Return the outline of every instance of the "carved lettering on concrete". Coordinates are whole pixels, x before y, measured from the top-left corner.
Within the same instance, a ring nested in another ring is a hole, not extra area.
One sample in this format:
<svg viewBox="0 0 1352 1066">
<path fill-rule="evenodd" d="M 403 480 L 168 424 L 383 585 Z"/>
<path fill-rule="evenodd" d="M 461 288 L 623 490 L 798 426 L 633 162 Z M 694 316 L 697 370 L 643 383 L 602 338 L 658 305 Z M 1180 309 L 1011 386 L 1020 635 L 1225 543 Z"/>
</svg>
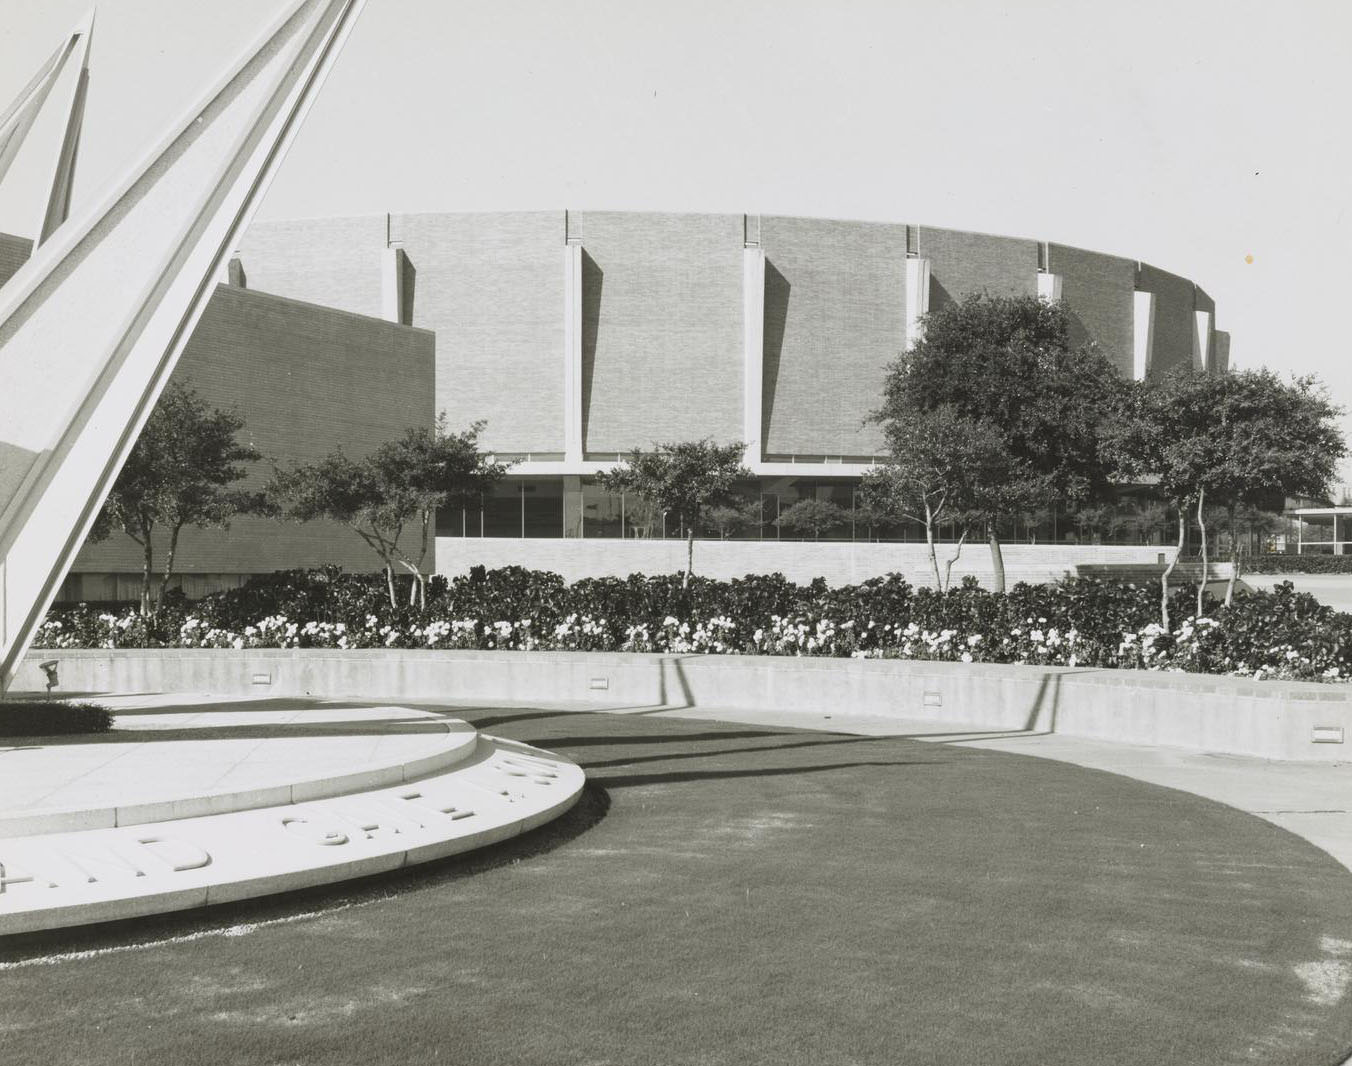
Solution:
<svg viewBox="0 0 1352 1066">
<path fill-rule="evenodd" d="M 0 863 L 0 894 L 9 892 L 9 886 L 13 884 L 35 884 L 35 875 L 16 868 L 11 864 Z"/>
<path fill-rule="evenodd" d="M 207 851 L 195 845 L 176 837 L 152 836 L 138 839 L 138 843 L 159 860 L 166 864 L 173 872 L 181 872 L 205 867 L 211 863 L 212 857 Z"/>
<path fill-rule="evenodd" d="M 399 795 L 401 800 L 423 809 L 447 816 L 452 820 L 458 820 L 474 816 L 476 812 L 472 809 L 462 808 L 441 801 L 417 791 L 413 791 Z"/>
<path fill-rule="evenodd" d="M 337 826 L 326 828 L 313 823 L 309 819 L 292 816 L 288 816 L 281 819 L 281 824 L 284 830 L 292 835 L 316 844 L 331 846 L 347 844 L 350 837 Z"/>
</svg>

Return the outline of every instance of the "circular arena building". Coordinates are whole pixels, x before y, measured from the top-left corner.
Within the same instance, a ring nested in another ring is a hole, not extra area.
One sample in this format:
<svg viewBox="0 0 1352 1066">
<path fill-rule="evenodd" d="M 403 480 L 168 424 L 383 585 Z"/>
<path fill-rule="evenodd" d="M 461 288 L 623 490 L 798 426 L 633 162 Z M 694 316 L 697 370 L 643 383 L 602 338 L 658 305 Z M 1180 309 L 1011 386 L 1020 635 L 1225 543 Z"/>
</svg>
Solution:
<svg viewBox="0 0 1352 1066">
<path fill-rule="evenodd" d="M 859 477 L 883 450 L 881 431 L 867 420 L 878 404 L 887 365 L 919 336 L 923 315 L 977 292 L 1064 300 L 1076 342 L 1094 342 L 1125 376 L 1148 377 L 1179 366 L 1224 373 L 1230 338 L 1214 327 L 1215 304 L 1195 282 L 1139 261 L 1046 242 L 913 225 L 768 216 L 551 211 L 514 213 L 406 214 L 258 222 L 248 232 L 177 370 L 217 405 L 238 407 L 259 450 L 279 460 L 315 458 L 337 447 L 356 455 L 444 412 L 452 429 L 483 421 L 482 445 L 514 466 L 499 492 L 479 508 L 438 515 L 437 569 L 513 563 L 557 570 L 566 576 L 678 569 L 677 530 L 633 500 L 606 494 L 588 480 L 633 447 L 700 438 L 747 442 L 748 500 L 760 499 L 762 524 L 714 534 L 701 571 L 725 577 L 761 569 L 844 582 L 906 566 L 904 545 L 917 531 L 865 529 L 844 522 L 818 545 L 790 544 L 773 520 L 796 500 L 811 495 L 850 508 Z M 230 534 L 193 530 L 182 554 L 189 595 L 274 569 L 331 562 L 369 570 L 374 562 L 350 531 L 241 519 Z M 1037 540 L 1038 559 L 1009 558 L 1013 578 L 1053 575 L 1081 562 L 1157 563 L 1157 549 L 1068 547 L 1065 526 L 1010 540 Z M 116 583 L 140 571 L 140 553 L 116 540 L 85 548 L 62 599 L 121 599 Z M 0 257 L 21 261 L 23 249 L 0 239 Z"/>
</svg>

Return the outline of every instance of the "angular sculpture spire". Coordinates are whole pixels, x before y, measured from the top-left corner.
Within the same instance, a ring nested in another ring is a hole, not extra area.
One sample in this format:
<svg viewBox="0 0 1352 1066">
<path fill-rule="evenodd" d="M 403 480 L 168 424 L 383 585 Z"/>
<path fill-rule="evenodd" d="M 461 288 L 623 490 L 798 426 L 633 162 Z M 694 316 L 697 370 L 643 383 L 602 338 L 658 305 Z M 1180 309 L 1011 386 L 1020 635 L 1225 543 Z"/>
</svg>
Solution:
<svg viewBox="0 0 1352 1066">
<path fill-rule="evenodd" d="M 89 56 L 94 19 L 93 9 L 66 37 L 0 118 L 0 182 L 4 178 L 23 144 L 32 126 L 62 74 L 73 61 L 78 65 L 78 72 L 71 80 L 64 110 L 65 118 L 62 142 L 53 160 L 41 216 L 33 232 L 33 246 L 35 250 L 68 215 L 72 180 L 83 120 L 89 75 Z"/>
<path fill-rule="evenodd" d="M 83 102 L 83 74 L 73 94 L 63 144 L 35 253 L 0 291 L 0 631 L 0 689 L 7 685 L 215 288 L 211 281 L 242 235 L 365 0 L 292 0 L 286 13 L 96 206 L 58 228 L 48 224 L 65 213 Z M 57 76 L 87 31 L 68 40 L 43 67 L 0 122 L 0 174 L 6 168 Z"/>
</svg>

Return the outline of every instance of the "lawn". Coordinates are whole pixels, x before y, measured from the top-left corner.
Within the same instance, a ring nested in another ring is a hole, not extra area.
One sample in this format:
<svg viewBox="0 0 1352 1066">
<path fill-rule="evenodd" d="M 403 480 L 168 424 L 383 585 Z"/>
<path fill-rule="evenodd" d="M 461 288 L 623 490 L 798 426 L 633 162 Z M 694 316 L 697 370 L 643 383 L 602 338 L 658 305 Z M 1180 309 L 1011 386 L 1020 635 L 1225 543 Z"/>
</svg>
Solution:
<svg viewBox="0 0 1352 1066">
<path fill-rule="evenodd" d="M 481 1066 L 835 1064 L 1287 1064 L 1334 1066 L 1352 1045 L 1352 1015 L 1343 996 L 1352 968 L 1352 877 L 1324 853 L 1263 821 L 1196 797 L 1053 761 L 920 742 L 629 715 L 518 709 L 460 713 L 489 731 L 549 747 L 586 765 L 592 785 L 572 814 L 528 837 L 476 855 L 325 892 L 9 948 L 1 975 L 0 1028 L 6 1063 L 363 1064 L 442 1062 Z"/>
</svg>

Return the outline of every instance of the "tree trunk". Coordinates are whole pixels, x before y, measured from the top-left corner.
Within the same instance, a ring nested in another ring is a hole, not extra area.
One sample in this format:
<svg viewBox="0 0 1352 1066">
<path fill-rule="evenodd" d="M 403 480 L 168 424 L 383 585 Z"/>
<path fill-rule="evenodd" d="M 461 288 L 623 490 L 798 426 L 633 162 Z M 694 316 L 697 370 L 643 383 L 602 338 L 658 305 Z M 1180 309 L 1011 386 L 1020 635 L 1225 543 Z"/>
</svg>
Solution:
<svg viewBox="0 0 1352 1066">
<path fill-rule="evenodd" d="M 394 580 L 393 565 L 388 561 L 386 561 L 385 569 L 389 599 L 390 605 L 392 609 L 397 607 L 396 588 Z"/>
<path fill-rule="evenodd" d="M 1003 594 L 1006 590 L 1006 578 L 1001 548 L 993 519 L 988 525 L 988 538 L 990 550 L 995 588 L 995 592 Z"/>
<path fill-rule="evenodd" d="M 943 593 L 946 589 L 945 583 L 941 578 L 937 557 L 934 536 L 934 517 L 927 504 L 926 510 L 925 527 L 928 553 L 933 573 L 936 591 Z"/>
<path fill-rule="evenodd" d="M 1225 605 L 1227 608 L 1232 606 L 1235 587 L 1241 568 L 1240 557 L 1239 553 L 1234 553 L 1232 560 L 1232 571 L 1227 586 L 1225 600 Z"/>
<path fill-rule="evenodd" d="M 151 613 L 151 577 L 153 570 L 153 549 L 149 529 L 144 532 L 143 549 L 143 568 L 140 598 L 140 612 L 142 617 L 148 619 Z"/>
<path fill-rule="evenodd" d="M 686 570 L 683 576 L 682 587 L 683 589 L 687 588 L 693 571 L 693 524 L 687 529 L 687 565 Z"/>
<path fill-rule="evenodd" d="M 1178 543 L 1175 555 L 1166 567 L 1161 578 L 1161 613 L 1162 625 L 1167 632 L 1170 628 L 1170 621 L 1168 603 L 1168 580 L 1184 550 L 1186 531 L 1186 501 L 1181 501 L 1178 505 Z"/>
<path fill-rule="evenodd" d="M 964 529 L 959 539 L 955 552 L 946 562 L 943 582 L 941 591 L 946 593 L 951 585 L 951 574 L 952 568 L 959 558 L 964 545 L 968 530 Z"/>
<path fill-rule="evenodd" d="M 421 532 L 420 553 L 417 566 L 418 604 L 421 610 L 426 608 L 425 591 L 424 567 L 428 549 L 429 533 L 431 514 L 430 510 L 424 509 L 421 515 Z"/>
<path fill-rule="evenodd" d="M 168 586 L 172 577 L 177 545 L 182 526 L 178 524 L 173 527 L 170 536 L 165 563 L 162 574 L 158 599 L 162 603 L 168 590 Z"/>
<path fill-rule="evenodd" d="M 1205 487 L 1199 491 L 1197 510 L 1197 520 L 1201 536 L 1200 554 L 1201 566 L 1197 595 L 1196 616 L 1201 618 L 1204 608 L 1204 596 L 1208 575 L 1208 550 L 1207 531 L 1204 514 Z"/>
</svg>

